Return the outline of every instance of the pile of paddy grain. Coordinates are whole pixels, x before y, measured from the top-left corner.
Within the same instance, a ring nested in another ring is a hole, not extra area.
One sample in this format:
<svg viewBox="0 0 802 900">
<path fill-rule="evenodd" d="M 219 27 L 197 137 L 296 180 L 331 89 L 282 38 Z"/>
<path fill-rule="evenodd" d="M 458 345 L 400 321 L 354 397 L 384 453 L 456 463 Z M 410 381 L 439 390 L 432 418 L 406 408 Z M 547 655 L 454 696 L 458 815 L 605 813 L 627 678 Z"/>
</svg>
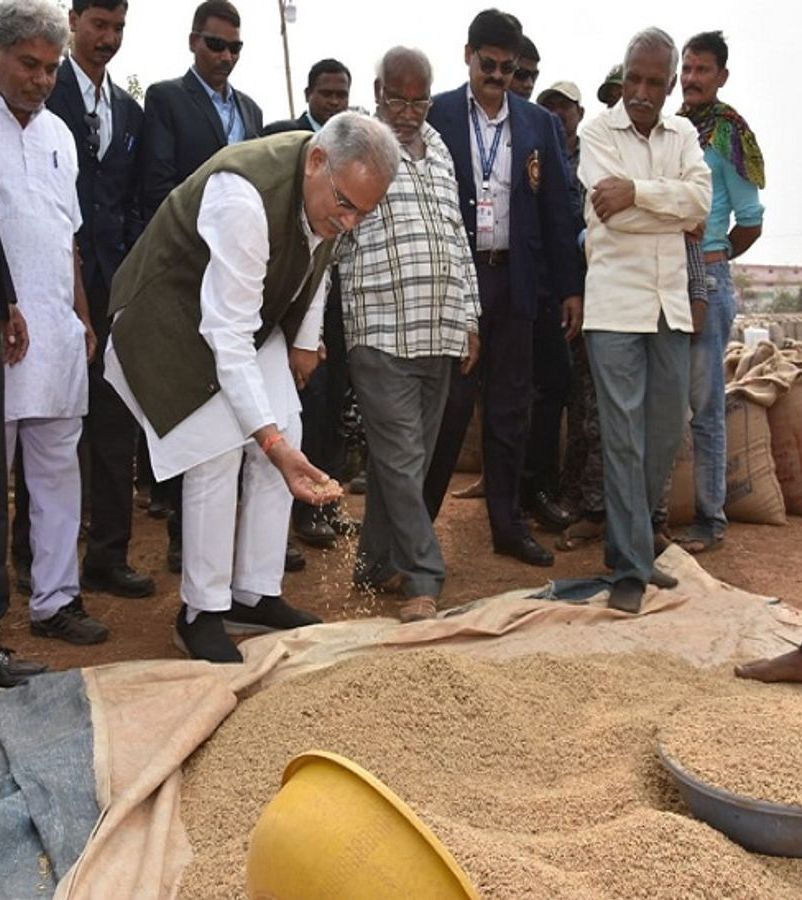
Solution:
<svg viewBox="0 0 802 900">
<path fill-rule="evenodd" d="M 656 735 L 670 714 L 689 703 L 719 697 L 770 697 L 757 686 L 722 673 L 701 671 L 671 657 L 652 654 L 594 656 L 569 660 L 540 655 L 496 664 L 438 650 L 416 650 L 361 658 L 271 686 L 243 702 L 186 766 L 181 810 L 196 856 L 183 879 L 180 897 L 228 900 L 244 897 L 244 871 L 249 832 L 278 788 L 284 767 L 295 754 L 314 748 L 344 754 L 372 772 L 409 803 L 449 847 L 483 896 L 495 900 L 611 900 L 727 897 L 748 900 L 790 900 L 802 895 L 802 869 L 796 864 L 770 868 L 706 826 L 687 818 L 673 785 L 656 757 Z M 802 717 L 802 697 L 797 697 L 796 718 Z"/>
<path fill-rule="evenodd" d="M 799 694 L 795 691 L 764 691 L 758 696 L 735 696 L 703 701 L 676 711 L 660 734 L 661 742 L 667 753 L 693 775 L 712 786 L 753 799 L 802 807 L 802 723 Z"/>
</svg>

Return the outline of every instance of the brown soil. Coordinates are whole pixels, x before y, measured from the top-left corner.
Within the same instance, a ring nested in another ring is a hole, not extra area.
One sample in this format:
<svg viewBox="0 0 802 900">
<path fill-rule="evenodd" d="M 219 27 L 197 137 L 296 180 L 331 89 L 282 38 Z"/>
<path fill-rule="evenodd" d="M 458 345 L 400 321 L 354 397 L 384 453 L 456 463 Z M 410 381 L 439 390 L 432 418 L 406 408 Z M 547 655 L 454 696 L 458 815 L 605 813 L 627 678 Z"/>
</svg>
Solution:
<svg viewBox="0 0 802 900">
<path fill-rule="evenodd" d="M 248 836 L 263 808 L 279 789 L 282 771 L 292 756 L 316 747 L 339 753 L 366 767 L 406 800 L 449 848 L 484 897 L 494 900 L 633 900 L 705 900 L 710 896 L 757 900 L 789 900 L 800 895 L 802 860 L 771 869 L 706 825 L 690 820 L 655 752 L 658 729 L 676 708 L 715 697 L 766 702 L 764 686 L 731 678 L 729 671 L 703 671 L 661 654 L 600 656 L 568 661 L 540 655 L 495 664 L 429 649 L 353 660 L 270 687 L 243 701 L 187 765 L 182 793 L 182 814 L 196 855 L 183 880 L 180 897 L 232 900 L 242 897 Z M 802 695 L 790 687 L 776 689 L 796 722 L 802 714 Z M 319 864 L 314 847 L 308 847 L 310 871 Z"/>
<path fill-rule="evenodd" d="M 137 568 L 152 574 L 157 580 L 157 596 L 143 600 L 126 600 L 103 594 L 86 594 L 86 608 L 109 625 L 112 633 L 107 643 L 92 647 L 75 647 L 52 640 L 30 636 L 25 596 L 13 595 L 11 610 L 0 623 L 0 644 L 10 645 L 22 655 L 42 660 L 57 669 L 129 660 L 181 656 L 172 641 L 172 626 L 179 606 L 179 577 L 165 570 L 166 531 L 164 522 L 151 519 L 140 509 L 136 509 L 130 563 Z M 603 571 L 601 544 L 568 553 L 556 553 L 556 564 L 550 568 L 532 568 L 509 558 L 493 555 L 483 500 L 458 500 L 448 497 L 437 525 L 449 571 L 441 605 L 452 606 L 477 598 L 513 589 L 537 586 L 552 578 L 584 576 Z M 716 577 L 749 591 L 780 597 L 802 607 L 802 517 L 790 517 L 786 527 L 732 524 L 723 547 L 698 558 L 701 564 Z M 395 614 L 392 600 L 367 597 L 349 588 L 354 546 L 341 538 L 339 548 L 329 552 L 304 547 L 308 564 L 303 572 L 286 575 L 283 592 L 289 601 L 315 612 L 328 621 L 380 613 Z M 358 517 L 362 509 L 362 498 L 345 494 L 348 511 Z M 456 475 L 451 486 L 456 490 L 474 481 L 475 475 Z M 536 530 L 536 537 L 549 547 L 553 546 L 554 536 Z"/>
</svg>

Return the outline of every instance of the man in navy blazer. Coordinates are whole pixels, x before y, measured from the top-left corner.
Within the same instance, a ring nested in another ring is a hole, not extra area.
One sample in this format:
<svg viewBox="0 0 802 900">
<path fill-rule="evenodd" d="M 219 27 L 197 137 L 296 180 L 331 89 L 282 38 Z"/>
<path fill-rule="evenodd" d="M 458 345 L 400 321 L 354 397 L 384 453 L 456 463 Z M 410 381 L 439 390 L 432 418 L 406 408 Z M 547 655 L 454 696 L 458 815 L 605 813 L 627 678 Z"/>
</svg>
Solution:
<svg viewBox="0 0 802 900">
<path fill-rule="evenodd" d="M 533 323 L 537 315 L 538 280 L 545 257 L 553 290 L 562 303 L 564 325 L 569 336 L 577 331 L 581 322 L 580 278 L 575 244 L 576 226 L 571 204 L 569 180 L 554 120 L 547 111 L 507 91 L 517 65 L 522 35 L 520 23 L 512 16 L 493 9 L 479 13 L 470 25 L 464 59 L 469 68 L 469 84 L 436 96 L 428 119 L 442 135 L 452 155 L 459 187 L 461 210 L 477 268 L 481 303 L 480 334 L 483 358 L 478 377 L 454 372 L 449 400 L 427 480 L 427 501 L 431 515 L 436 516 L 448 485 L 481 382 L 485 495 L 495 551 L 534 565 L 552 565 L 554 556 L 533 539 L 519 507 L 518 487 L 522 470 L 532 389 Z"/>
<path fill-rule="evenodd" d="M 262 110 L 251 98 L 231 86 L 228 79 L 238 61 L 243 44 L 240 38 L 240 17 L 235 7 L 225 0 L 208 0 L 196 8 L 189 40 L 190 49 L 194 56 L 194 64 L 182 77 L 152 84 L 145 94 L 143 189 L 146 221 L 150 219 L 166 196 L 215 153 L 229 144 L 260 136 L 263 128 Z"/>
<path fill-rule="evenodd" d="M 109 330 L 108 305 L 112 276 L 143 229 L 139 197 L 139 158 L 143 112 L 132 96 L 112 82 L 106 67 L 121 45 L 128 4 L 123 0 L 73 0 L 68 19 L 73 36 L 71 55 L 61 63 L 47 107 L 64 121 L 75 138 L 79 165 L 77 186 L 83 224 L 76 237 L 81 260 L 81 275 L 88 299 L 91 321 L 99 346 L 89 368 L 89 411 L 84 423 L 84 437 L 89 455 L 90 483 L 90 518 L 82 581 L 84 589 L 105 591 L 119 596 L 144 598 L 155 591 L 154 579 L 128 566 L 128 551 L 131 535 L 134 451 L 137 424 L 104 377 L 103 353 Z M 24 562 L 28 554 L 26 497 L 18 489 L 13 552 L 16 560 Z"/>
<path fill-rule="evenodd" d="M 294 130 L 311 131 L 318 132 L 330 117 L 348 109 L 351 81 L 351 74 L 347 67 L 337 59 L 327 58 L 317 62 L 310 68 L 305 95 L 307 109 L 297 119 L 279 120 L 268 124 L 263 131 L 264 136 Z"/>
</svg>

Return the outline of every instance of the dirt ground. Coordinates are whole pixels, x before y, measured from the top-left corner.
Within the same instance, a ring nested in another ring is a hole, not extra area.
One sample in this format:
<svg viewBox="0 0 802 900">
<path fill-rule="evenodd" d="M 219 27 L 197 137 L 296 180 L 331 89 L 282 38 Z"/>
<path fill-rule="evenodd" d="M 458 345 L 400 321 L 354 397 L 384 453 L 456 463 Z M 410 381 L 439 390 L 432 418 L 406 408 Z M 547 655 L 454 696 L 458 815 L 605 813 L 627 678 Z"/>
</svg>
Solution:
<svg viewBox="0 0 802 900">
<path fill-rule="evenodd" d="M 179 605 L 179 576 L 168 573 L 165 561 L 167 539 L 165 522 L 149 518 L 142 509 L 136 508 L 130 562 L 136 568 L 151 573 L 158 583 L 156 596 L 142 600 L 122 599 L 99 593 L 84 595 L 86 609 L 109 625 L 112 634 L 106 643 L 91 647 L 76 647 L 57 641 L 32 636 L 28 629 L 27 598 L 14 592 L 11 609 L 0 624 L 0 644 L 11 646 L 21 655 L 47 662 L 54 670 L 138 659 L 180 657 L 180 651 L 172 644 L 173 625 Z M 458 500 L 449 496 L 436 525 L 449 571 L 442 599 L 443 608 L 512 589 L 540 586 L 549 579 L 592 575 L 604 571 L 600 543 L 571 553 L 557 553 L 553 568 L 534 568 L 492 552 L 484 500 Z M 786 527 L 731 524 L 724 546 L 698 559 L 713 576 L 754 593 L 777 596 L 802 608 L 802 517 L 790 517 Z M 307 563 L 305 570 L 285 576 L 284 595 L 289 601 L 319 614 L 326 621 L 393 613 L 393 600 L 367 596 L 349 587 L 356 541 L 340 539 L 337 549 L 324 551 L 304 547 Z M 346 494 L 346 507 L 356 518 L 361 514 L 364 498 Z M 451 489 L 463 487 L 475 478 L 471 475 L 455 475 Z M 536 537 L 548 546 L 553 546 L 554 537 L 536 530 Z"/>
</svg>

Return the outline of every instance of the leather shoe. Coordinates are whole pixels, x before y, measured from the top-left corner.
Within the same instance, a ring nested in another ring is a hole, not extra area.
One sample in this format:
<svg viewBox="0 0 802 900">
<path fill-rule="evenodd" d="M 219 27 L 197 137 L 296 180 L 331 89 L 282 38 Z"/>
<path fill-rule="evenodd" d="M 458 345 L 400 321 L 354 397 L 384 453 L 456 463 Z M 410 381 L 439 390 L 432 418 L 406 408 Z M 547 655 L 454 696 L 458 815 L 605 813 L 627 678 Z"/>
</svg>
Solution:
<svg viewBox="0 0 802 900">
<path fill-rule="evenodd" d="M 270 632 L 276 630 L 287 630 L 322 623 L 320 618 L 303 610 L 292 607 L 281 596 L 262 596 L 256 606 L 251 607 L 233 600 L 231 609 L 223 614 L 223 623 L 226 631 L 230 634 L 257 634 Z"/>
<path fill-rule="evenodd" d="M 109 637 L 109 629 L 105 624 L 89 616 L 84 609 L 81 597 L 78 595 L 68 604 L 62 607 L 52 616 L 46 619 L 32 621 L 30 625 L 31 633 L 37 636 L 58 639 L 77 645 L 90 645 L 104 642 Z"/>
<path fill-rule="evenodd" d="M 135 571 L 129 565 L 124 565 L 96 568 L 84 564 L 81 585 L 85 590 L 103 592 L 118 596 L 130 598 L 141 598 L 150 596 L 155 593 L 155 582 L 150 576 Z"/>
<path fill-rule="evenodd" d="M 192 658 L 205 660 L 218 663 L 238 663 L 243 661 L 240 651 L 225 631 L 222 612 L 199 612 L 191 624 L 187 623 L 186 615 L 187 607 L 182 604 L 176 622 L 174 640 L 175 645 Z"/>
<path fill-rule="evenodd" d="M 656 566 L 654 566 L 648 583 L 655 585 L 660 589 L 672 589 L 678 586 L 679 582 L 677 578 L 670 575 Z"/>
<path fill-rule="evenodd" d="M 26 678 L 30 676 L 40 674 L 47 671 L 48 665 L 18 657 L 12 649 L 5 647 L 0 647 L 0 668 L 10 675 L 13 678 Z"/>
<path fill-rule="evenodd" d="M 640 613 L 642 598 L 644 593 L 644 585 L 637 579 L 628 577 L 615 582 L 609 596 L 608 607 L 629 613 Z"/>
<path fill-rule="evenodd" d="M 496 543 L 494 545 L 494 553 L 509 556 L 527 564 L 546 567 L 554 565 L 554 555 L 530 536 L 525 536 L 516 540 Z"/>
<path fill-rule="evenodd" d="M 326 522 L 337 535 L 344 536 L 355 536 L 359 534 L 361 529 L 361 522 L 351 517 L 342 507 L 339 503 L 326 504 L 322 509 L 322 515 Z"/>
<path fill-rule="evenodd" d="M 573 517 L 565 510 L 542 489 L 532 494 L 528 504 L 528 510 L 536 521 L 546 530 L 550 532 L 559 533 L 566 529 L 571 523 Z"/>
<path fill-rule="evenodd" d="M 294 523 L 294 532 L 301 540 L 311 546 L 328 549 L 335 546 L 337 534 L 325 519 L 321 511 L 312 508 L 311 512 L 304 511 L 302 515 L 297 517 Z"/>
<path fill-rule="evenodd" d="M 285 556 L 284 572 L 295 572 L 303 570 L 306 565 L 306 560 L 301 550 L 288 541 Z"/>
<path fill-rule="evenodd" d="M 0 664 L 0 688 L 10 688 L 26 684 L 27 682 L 27 678 L 16 676 L 11 675 L 5 667 Z"/>
</svg>

